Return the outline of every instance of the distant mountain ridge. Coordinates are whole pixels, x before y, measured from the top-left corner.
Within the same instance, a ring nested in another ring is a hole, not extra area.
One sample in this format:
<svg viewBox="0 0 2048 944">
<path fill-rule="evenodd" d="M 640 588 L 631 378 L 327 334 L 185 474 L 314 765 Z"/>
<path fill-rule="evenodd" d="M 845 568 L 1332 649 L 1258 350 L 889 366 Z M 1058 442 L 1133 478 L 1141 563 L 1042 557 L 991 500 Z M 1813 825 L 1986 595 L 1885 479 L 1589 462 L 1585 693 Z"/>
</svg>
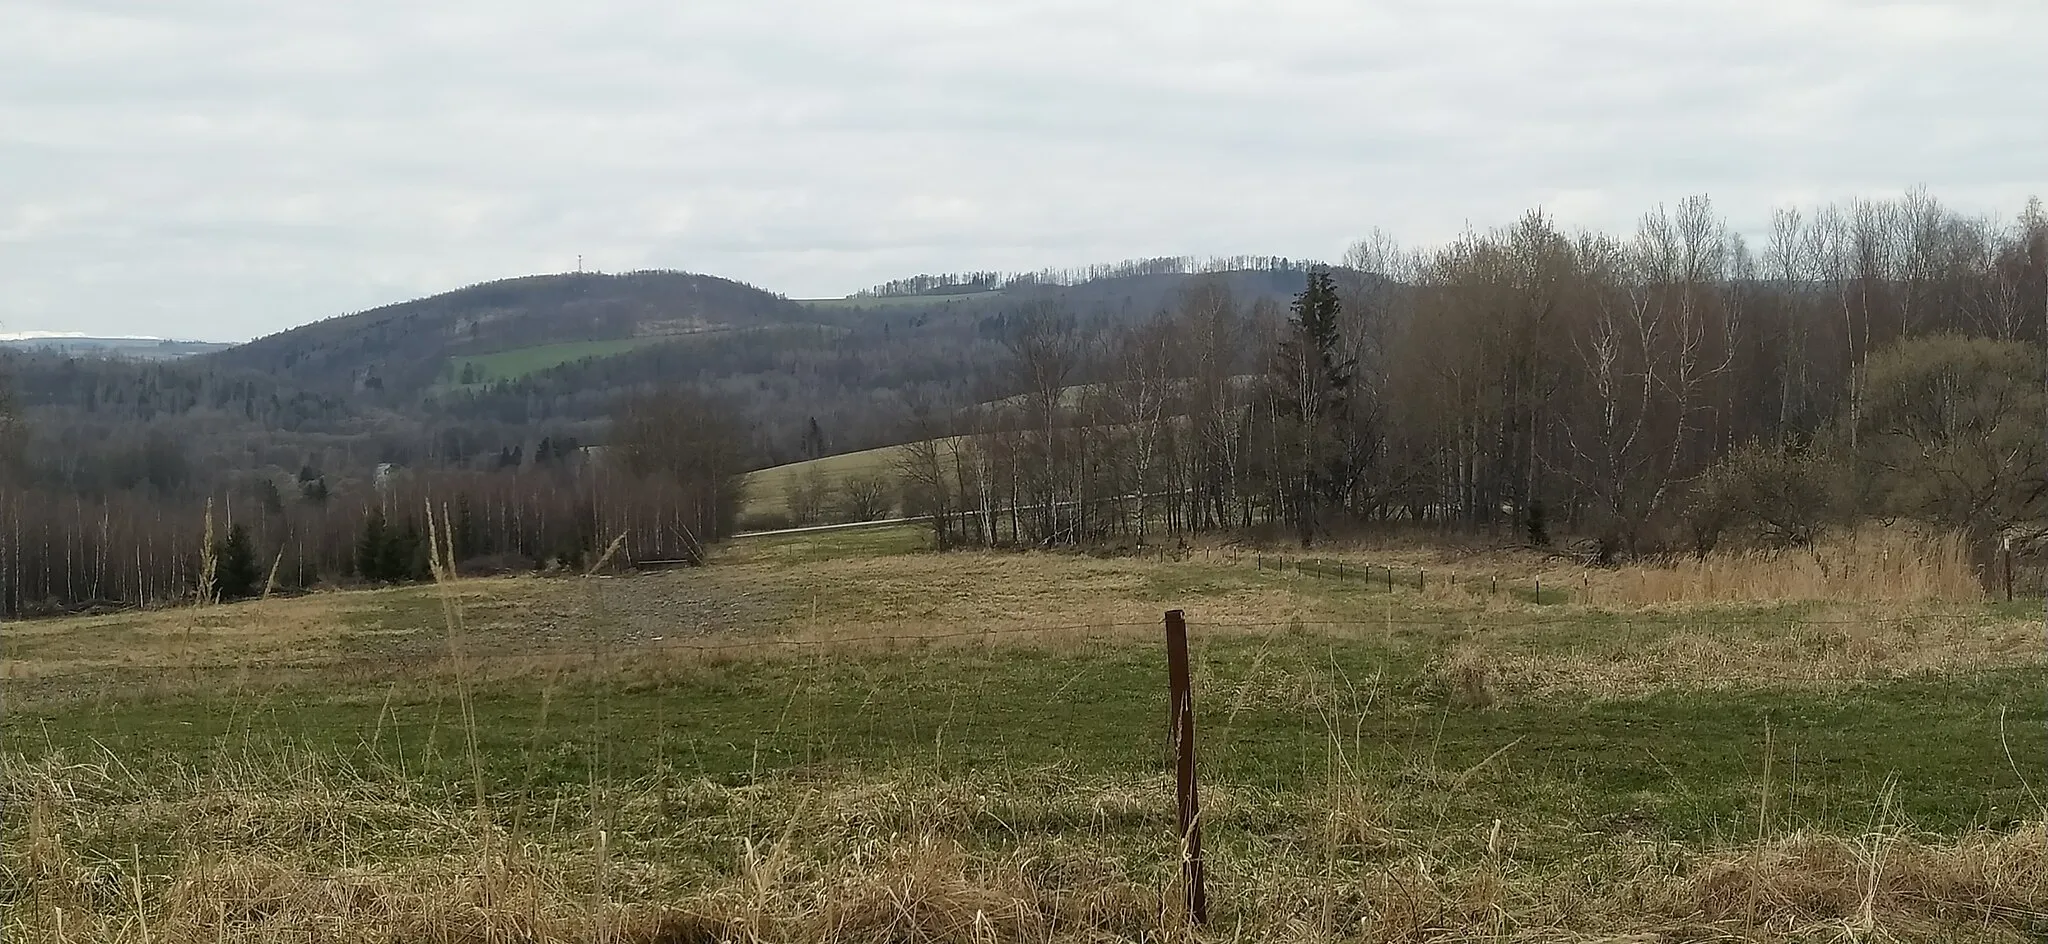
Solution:
<svg viewBox="0 0 2048 944">
<path fill-rule="evenodd" d="M 222 366 L 290 374 L 299 385 L 323 392 L 380 392 L 395 402 L 404 402 L 440 384 L 457 382 L 455 358 L 572 342 L 603 342 L 690 334 L 801 321 L 806 309 L 779 296 L 731 280 L 675 271 L 645 271 L 614 275 L 591 273 L 528 276 L 491 282 L 315 322 L 229 348 L 209 358 Z"/>
<path fill-rule="evenodd" d="M 233 346 L 135 339 L 39 338 L 0 341 L 0 373 L 36 435 L 28 451 L 44 458 L 36 474 L 77 487 L 124 487 L 152 468 L 151 482 L 331 472 L 345 479 L 378 466 L 484 469 L 605 440 L 614 407 L 630 392 L 668 384 L 700 388 L 731 407 L 754 434 L 748 461 L 761 467 L 899 442 L 913 403 L 944 409 L 1018 393 L 1005 348 L 1025 317 L 1052 317 L 1082 338 L 1095 338 L 1174 308 L 1195 280 L 1220 282 L 1246 310 L 1258 306 L 1277 319 L 1304 276 L 1284 269 L 1189 273 L 1161 264 L 1113 269 L 1108 277 L 1075 281 L 1011 278 L 993 290 L 799 301 L 732 280 L 676 271 L 534 275 L 497 281 L 327 319 Z M 1072 382 L 1094 382 L 1085 365 Z"/>
<path fill-rule="evenodd" d="M 172 339 L 138 336 L 95 336 L 77 332 L 53 332 L 36 331 L 0 335 L 0 347 L 28 351 L 40 350 L 83 356 L 121 357 L 148 360 L 169 360 L 217 352 L 234 346 L 230 343 Z"/>
<path fill-rule="evenodd" d="M 398 418 L 441 439 L 436 451 L 457 458 L 500 448 L 521 429 L 589 443 L 603 434 L 603 422 L 624 392 L 670 383 L 702 388 L 748 412 L 758 433 L 759 460 L 769 464 L 802 458 L 801 436 L 815 421 L 838 450 L 862 449 L 888 441 L 912 400 L 959 404 L 1009 395 L 996 368 L 1022 314 L 1051 312 L 1084 333 L 1139 321 L 1175 307 L 1183 290 L 1198 279 L 1222 283 L 1244 305 L 1282 306 L 1302 285 L 1305 269 L 1275 257 L 1243 257 L 1253 268 L 1231 270 L 1186 256 L 1009 277 L 991 289 L 954 293 L 943 276 L 898 280 L 927 294 L 852 296 L 801 301 L 728 279 L 677 271 L 537 275 L 495 281 L 308 324 L 198 358 L 196 363 L 227 373 L 258 372 L 282 386 L 346 404 L 354 415 Z"/>
</svg>

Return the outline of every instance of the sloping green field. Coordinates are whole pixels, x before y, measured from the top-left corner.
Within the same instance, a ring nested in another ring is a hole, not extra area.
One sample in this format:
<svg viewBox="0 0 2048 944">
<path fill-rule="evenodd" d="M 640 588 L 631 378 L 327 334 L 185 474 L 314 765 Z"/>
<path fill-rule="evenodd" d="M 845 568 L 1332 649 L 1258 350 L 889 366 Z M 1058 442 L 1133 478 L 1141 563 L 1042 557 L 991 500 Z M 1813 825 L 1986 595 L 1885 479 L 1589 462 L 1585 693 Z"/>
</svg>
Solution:
<svg viewBox="0 0 2048 944">
<path fill-rule="evenodd" d="M 933 307 L 956 301 L 983 301 L 1001 297 L 1005 294 L 1000 290 L 978 293 L 872 297 L 856 296 L 837 298 L 805 299 L 798 300 L 799 304 L 815 308 L 834 309 L 857 309 L 891 307 Z"/>
<path fill-rule="evenodd" d="M 745 513 L 777 512 L 784 509 L 789 490 L 814 469 L 821 471 L 826 481 L 835 488 L 851 477 L 867 475 L 879 475 L 893 480 L 896 476 L 896 462 L 901 446 L 888 446 L 781 465 L 748 473 L 745 479 Z M 950 452 L 954 439 L 950 438 L 945 441 Z"/>
<path fill-rule="evenodd" d="M 567 342 L 534 346 L 484 354 L 454 356 L 449 359 L 446 387 L 457 389 L 516 379 L 554 367 L 586 359 L 609 357 L 654 344 L 675 340 L 674 336 L 648 336 L 620 339 Z"/>
</svg>

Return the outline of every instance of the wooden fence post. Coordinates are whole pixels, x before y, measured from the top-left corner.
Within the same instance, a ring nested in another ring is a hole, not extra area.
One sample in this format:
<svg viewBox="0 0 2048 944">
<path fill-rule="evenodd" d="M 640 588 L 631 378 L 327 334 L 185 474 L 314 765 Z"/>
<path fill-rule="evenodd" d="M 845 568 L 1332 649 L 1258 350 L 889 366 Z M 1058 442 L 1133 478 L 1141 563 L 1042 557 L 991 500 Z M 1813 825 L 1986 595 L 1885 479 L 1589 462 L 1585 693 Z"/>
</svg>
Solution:
<svg viewBox="0 0 2048 944">
<path fill-rule="evenodd" d="M 2013 602 L 2015 598 L 2011 543 L 2010 537 L 2005 535 L 2002 539 L 2002 551 L 2004 570 L 2005 600 L 2009 603 Z"/>
<path fill-rule="evenodd" d="M 1181 841 L 1183 881 L 1188 918 L 1194 925 L 1206 923 L 1207 911 L 1194 748 L 1194 719 L 1190 663 L 1183 610 L 1171 610 L 1165 614 L 1171 706 L 1170 725 L 1176 755 L 1176 785 L 1179 834 Z"/>
</svg>

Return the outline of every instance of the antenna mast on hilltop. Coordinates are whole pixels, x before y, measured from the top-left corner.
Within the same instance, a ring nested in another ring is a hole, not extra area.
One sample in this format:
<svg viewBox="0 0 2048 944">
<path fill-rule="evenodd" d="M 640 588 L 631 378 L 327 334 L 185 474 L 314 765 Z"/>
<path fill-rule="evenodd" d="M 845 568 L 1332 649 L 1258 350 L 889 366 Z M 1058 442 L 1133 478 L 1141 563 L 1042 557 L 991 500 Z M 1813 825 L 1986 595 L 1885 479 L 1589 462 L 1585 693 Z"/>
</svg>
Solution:
<svg viewBox="0 0 2048 944">
<path fill-rule="evenodd" d="M 578 253 L 576 273 L 581 274 L 583 270 L 583 255 Z"/>
</svg>

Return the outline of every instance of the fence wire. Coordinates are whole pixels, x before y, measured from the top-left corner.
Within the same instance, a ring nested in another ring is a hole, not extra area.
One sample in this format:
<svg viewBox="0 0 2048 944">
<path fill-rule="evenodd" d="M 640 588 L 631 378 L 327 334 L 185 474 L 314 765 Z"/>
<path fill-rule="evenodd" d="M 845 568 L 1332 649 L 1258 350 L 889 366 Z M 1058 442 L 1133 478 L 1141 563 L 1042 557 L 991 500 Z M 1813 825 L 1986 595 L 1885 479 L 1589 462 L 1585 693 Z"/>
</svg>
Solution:
<svg viewBox="0 0 2048 944">
<path fill-rule="evenodd" d="M 726 638 L 615 639 L 600 645 L 552 645 L 510 652 L 474 651 L 464 637 L 403 656 L 386 654 L 324 659 L 169 660 L 151 665 L 104 663 L 61 672 L 16 672 L 19 659 L 0 659 L 0 684 L 71 683 L 79 680 L 150 677 L 167 680 L 204 674 L 350 672 L 369 674 L 388 668 L 395 677 L 446 675 L 472 669 L 568 662 L 596 666 L 609 660 L 632 659 L 642 664 L 665 655 L 724 655 L 792 650 L 818 651 L 879 645 L 911 649 L 927 644 L 1001 640 L 1059 635 L 1130 637 L 1140 632 L 1162 630 L 1161 620 L 995 626 L 940 632 L 751 637 L 738 630 Z M 1716 617 L 1650 612 L 1619 615 L 1595 612 L 1512 618 L 1478 612 L 1466 617 L 1391 615 L 1366 619 L 1190 620 L 1188 624 L 1198 649 L 1205 635 L 1220 633 L 1233 641 L 1290 638 L 1309 631 L 1337 640 L 1382 637 L 1388 629 L 1478 633 L 1581 627 L 1594 634 L 1648 629 L 1705 631 L 1879 628 L 1970 624 L 1985 621 L 1985 613 L 1933 612 L 1899 616 L 1775 618 L 1739 615 Z M 1743 681 L 1848 681 L 1897 677 L 1891 674 L 1743 673 L 1713 677 L 1687 672 L 1683 680 L 1724 684 Z"/>
</svg>

